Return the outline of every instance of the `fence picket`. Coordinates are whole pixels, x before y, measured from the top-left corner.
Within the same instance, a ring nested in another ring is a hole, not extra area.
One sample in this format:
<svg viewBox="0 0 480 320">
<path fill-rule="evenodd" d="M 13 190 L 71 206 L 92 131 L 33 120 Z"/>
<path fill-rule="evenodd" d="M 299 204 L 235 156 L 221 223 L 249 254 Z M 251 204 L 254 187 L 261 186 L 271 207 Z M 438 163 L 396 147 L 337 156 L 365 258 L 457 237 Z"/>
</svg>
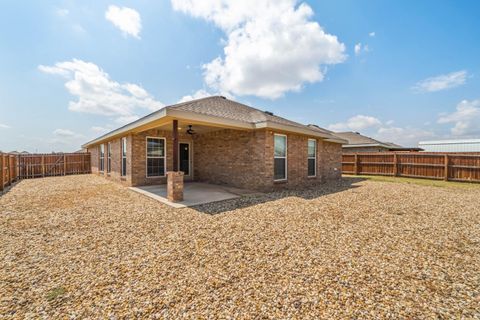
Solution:
<svg viewBox="0 0 480 320">
<path fill-rule="evenodd" d="M 344 153 L 342 156 L 342 172 L 348 174 L 378 175 L 437 179 L 472 182 L 480 182 L 480 153 L 476 154 L 468 153 L 426 153 L 420 152 L 404 153 L 381 152 L 377 153 Z"/>
</svg>

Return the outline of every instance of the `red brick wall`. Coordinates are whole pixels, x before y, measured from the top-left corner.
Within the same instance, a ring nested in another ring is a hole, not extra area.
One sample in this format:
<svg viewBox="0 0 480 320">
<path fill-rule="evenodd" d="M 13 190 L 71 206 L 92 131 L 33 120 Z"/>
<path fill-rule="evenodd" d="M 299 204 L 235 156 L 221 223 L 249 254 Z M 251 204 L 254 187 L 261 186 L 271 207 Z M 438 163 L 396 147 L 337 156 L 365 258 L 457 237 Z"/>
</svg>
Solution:
<svg viewBox="0 0 480 320">
<path fill-rule="evenodd" d="M 118 138 L 110 140 L 111 144 L 111 170 L 108 174 L 107 170 L 108 156 L 108 142 L 104 143 L 105 147 L 104 166 L 104 171 L 102 172 L 99 171 L 100 158 L 100 144 L 87 149 L 87 151 L 91 153 L 92 173 L 95 174 L 102 175 L 109 179 L 119 182 L 125 185 L 131 185 L 132 183 L 131 154 L 132 156 L 132 135 L 126 136 L 127 140 L 127 167 L 126 176 L 121 176 L 121 138 Z"/>
<path fill-rule="evenodd" d="M 317 138 L 283 132 L 274 132 L 269 130 L 267 134 L 266 161 L 268 174 L 265 178 L 270 182 L 266 189 L 299 188 L 308 187 L 322 183 L 328 180 L 340 179 L 341 175 L 341 168 L 342 154 L 341 145 L 324 141 Z M 273 180 L 274 162 L 273 153 L 274 155 L 274 134 L 277 133 L 287 135 L 287 180 L 277 182 Z M 316 177 L 308 177 L 308 156 L 307 152 L 308 148 L 308 139 L 316 139 L 317 143 Z"/>
<path fill-rule="evenodd" d="M 269 183 L 265 179 L 267 172 L 265 157 L 265 145 L 266 130 L 250 131 L 244 131 L 227 129 L 203 134 L 194 137 L 194 165 L 195 179 L 202 181 L 252 189 L 262 187 Z"/>
<path fill-rule="evenodd" d="M 300 135 L 278 132 L 287 135 L 287 181 L 275 182 L 273 177 L 274 155 L 274 132 L 270 130 L 245 131 L 226 129 L 192 136 L 184 134 L 179 136 L 179 142 L 191 142 L 192 176 L 185 179 L 235 186 L 242 188 L 265 191 L 286 188 L 302 188 L 318 184 L 328 180 L 337 179 L 341 176 L 341 145 L 317 140 L 317 177 L 308 177 L 307 146 L 308 137 Z M 110 174 L 106 173 L 107 163 L 107 146 L 105 142 L 105 169 L 103 176 L 126 185 L 142 185 L 166 183 L 166 177 L 146 178 L 146 136 L 166 138 L 167 172 L 173 169 L 173 142 L 171 132 L 153 129 L 140 133 L 127 136 L 127 174 L 124 178 L 120 176 L 121 164 L 121 138 L 111 140 L 112 144 L 112 169 Z M 92 165 L 92 173 L 103 174 L 98 172 L 99 161 L 99 150 L 97 145 L 87 150 L 91 153 Z"/>
<path fill-rule="evenodd" d="M 133 149 L 132 172 L 134 173 L 132 176 L 132 185 L 149 185 L 153 184 L 166 183 L 166 177 L 146 177 L 146 137 L 157 137 L 166 139 L 166 171 L 171 171 L 173 168 L 173 141 L 172 132 L 153 129 L 133 135 Z M 179 142 L 192 142 L 192 136 L 185 134 L 179 134 Z M 190 180 L 191 178 L 185 175 L 185 180 Z"/>
<path fill-rule="evenodd" d="M 194 157 L 195 178 L 202 181 L 220 184 L 226 184 L 243 188 L 262 190 L 268 191 L 273 189 L 306 187 L 321 183 L 327 180 L 338 179 L 341 175 L 341 145 L 317 140 L 317 177 L 308 177 L 307 142 L 309 137 L 305 136 L 286 133 L 281 133 L 287 135 L 287 181 L 275 182 L 273 177 L 274 167 L 274 132 L 270 130 L 244 131 L 232 130 L 222 130 L 201 135 L 195 138 Z"/>
</svg>

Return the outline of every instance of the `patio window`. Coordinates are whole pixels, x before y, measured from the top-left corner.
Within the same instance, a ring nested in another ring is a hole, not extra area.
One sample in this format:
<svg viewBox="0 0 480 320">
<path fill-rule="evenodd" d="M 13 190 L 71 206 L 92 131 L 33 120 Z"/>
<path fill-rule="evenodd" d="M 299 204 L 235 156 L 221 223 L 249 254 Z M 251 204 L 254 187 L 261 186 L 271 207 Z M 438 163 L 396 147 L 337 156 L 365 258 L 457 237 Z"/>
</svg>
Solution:
<svg viewBox="0 0 480 320">
<path fill-rule="evenodd" d="M 100 145 L 99 156 L 99 171 L 103 172 L 104 170 L 104 144 L 102 144 Z"/>
<path fill-rule="evenodd" d="M 287 180 L 287 136 L 285 135 L 275 134 L 274 137 L 274 180 Z"/>
<path fill-rule="evenodd" d="M 111 171 L 111 142 L 108 142 L 107 147 L 107 173 L 110 173 Z"/>
<path fill-rule="evenodd" d="M 121 140 L 121 176 L 126 176 L 127 162 L 127 156 L 126 158 L 127 152 L 127 138 L 125 137 L 124 136 Z"/>
<path fill-rule="evenodd" d="M 317 143 L 315 139 L 308 139 L 308 177 L 315 177 L 316 175 L 316 155 Z"/>
<path fill-rule="evenodd" d="M 159 138 L 147 137 L 147 156 L 146 154 L 147 162 L 147 177 L 161 177 L 165 176 L 166 159 L 165 156 L 165 138 Z"/>
</svg>

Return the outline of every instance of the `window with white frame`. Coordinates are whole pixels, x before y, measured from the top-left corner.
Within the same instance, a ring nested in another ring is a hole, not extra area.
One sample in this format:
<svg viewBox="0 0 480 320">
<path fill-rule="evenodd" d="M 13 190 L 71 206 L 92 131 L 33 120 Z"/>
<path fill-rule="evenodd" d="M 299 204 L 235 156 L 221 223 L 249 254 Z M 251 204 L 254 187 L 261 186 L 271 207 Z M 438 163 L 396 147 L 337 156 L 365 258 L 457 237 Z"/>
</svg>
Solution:
<svg viewBox="0 0 480 320">
<path fill-rule="evenodd" d="M 314 139 L 308 139 L 308 177 L 315 177 L 316 175 L 316 157 L 317 141 Z"/>
<path fill-rule="evenodd" d="M 110 173 L 111 171 L 111 142 L 108 142 L 107 147 L 107 173 Z"/>
<path fill-rule="evenodd" d="M 287 180 L 287 136 L 285 135 L 275 134 L 274 137 L 274 180 Z"/>
<path fill-rule="evenodd" d="M 126 176 L 127 162 L 127 138 L 125 137 L 124 136 L 121 140 L 121 176 Z"/>
<path fill-rule="evenodd" d="M 102 144 L 100 145 L 99 156 L 99 171 L 103 172 L 104 170 L 104 144 Z"/>
<path fill-rule="evenodd" d="M 147 177 L 158 177 L 165 176 L 165 166 L 166 162 L 165 153 L 165 138 L 159 138 L 147 137 L 147 152 L 146 156 L 147 160 Z"/>
</svg>

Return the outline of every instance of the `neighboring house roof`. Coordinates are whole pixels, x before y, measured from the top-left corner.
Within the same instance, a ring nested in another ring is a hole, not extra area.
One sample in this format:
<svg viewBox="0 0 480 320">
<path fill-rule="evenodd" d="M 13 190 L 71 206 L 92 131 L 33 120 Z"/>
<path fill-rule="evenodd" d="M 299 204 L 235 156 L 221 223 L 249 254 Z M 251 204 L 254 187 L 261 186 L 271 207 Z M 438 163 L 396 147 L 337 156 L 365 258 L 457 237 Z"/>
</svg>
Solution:
<svg viewBox="0 0 480 320">
<path fill-rule="evenodd" d="M 418 151 L 422 150 L 421 148 L 409 147 L 404 147 L 400 145 L 394 143 L 388 142 L 383 142 L 361 134 L 357 132 L 339 132 L 337 133 L 333 133 L 333 135 L 348 141 L 348 144 L 343 145 L 343 148 L 347 148 L 370 147 L 379 147 L 387 149 L 394 151 L 395 150 L 399 151 L 404 150 L 414 150 Z"/>
<path fill-rule="evenodd" d="M 331 131 L 324 128 L 322 128 L 317 125 L 313 124 L 309 124 L 308 127 L 313 130 L 315 130 L 321 132 L 330 134 L 335 135 L 335 133 Z M 344 140 L 346 140 L 345 138 Z"/>
<path fill-rule="evenodd" d="M 251 129 L 270 128 L 320 137 L 328 141 L 336 143 L 346 143 L 346 141 L 338 137 L 333 135 L 327 130 L 316 127 L 319 129 L 313 129 L 308 126 L 276 116 L 269 112 L 256 109 L 238 102 L 233 101 L 221 96 L 213 96 L 205 98 L 198 99 L 165 107 L 146 116 L 89 142 L 81 147 L 84 148 L 101 142 L 131 131 L 146 129 L 154 123 L 159 123 L 163 120 L 179 119 L 183 121 L 193 121 L 204 123 L 216 124 L 241 129 Z"/>
</svg>

